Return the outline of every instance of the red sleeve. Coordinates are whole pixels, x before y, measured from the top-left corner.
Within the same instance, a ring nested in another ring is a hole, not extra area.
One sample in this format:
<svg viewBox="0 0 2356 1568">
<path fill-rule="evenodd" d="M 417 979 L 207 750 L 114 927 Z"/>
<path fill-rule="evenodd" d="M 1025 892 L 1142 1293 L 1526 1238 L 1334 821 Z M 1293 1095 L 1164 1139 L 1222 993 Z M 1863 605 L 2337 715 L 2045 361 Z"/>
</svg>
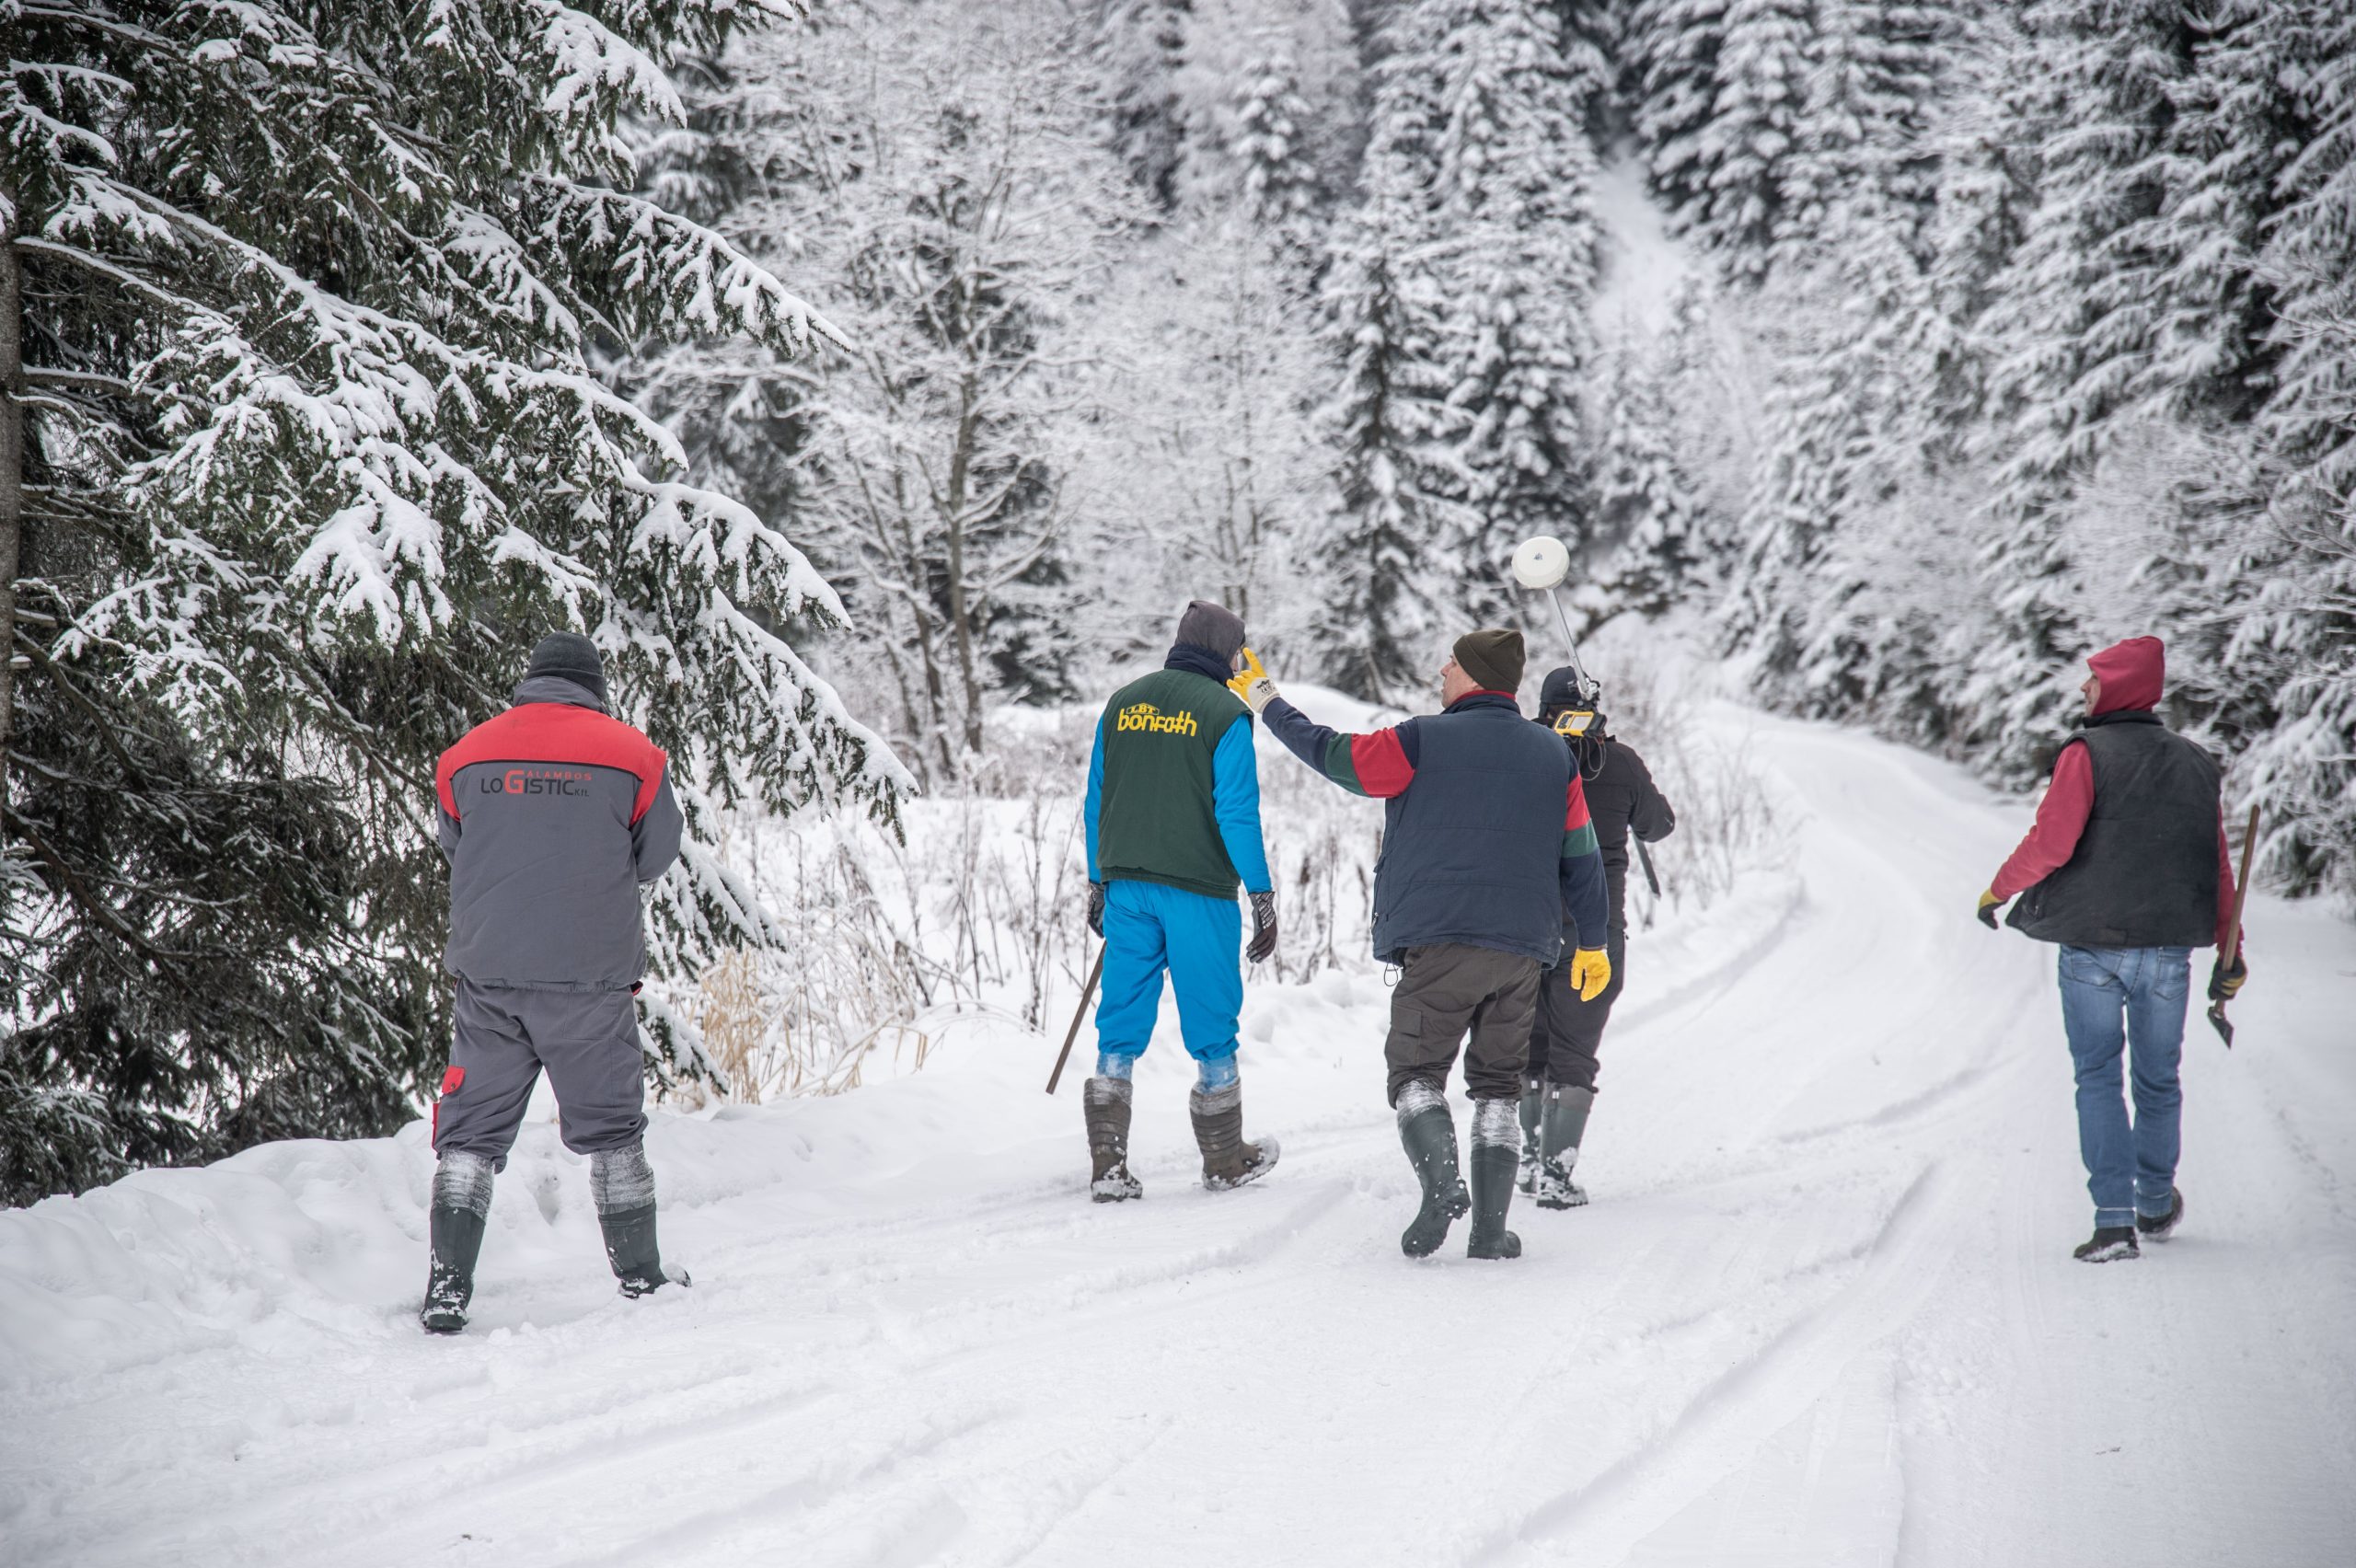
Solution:
<svg viewBox="0 0 2356 1568">
<path fill-rule="evenodd" d="M 1591 815 L 1584 792 L 1584 780 L 1576 767 L 1571 773 L 1566 792 L 1566 809 L 1564 827 L 1566 833 L 1576 833 L 1578 829 L 1591 825 Z"/>
<path fill-rule="evenodd" d="M 2075 849 L 2093 805 L 2092 767 L 2085 744 L 2074 742 L 2064 746 L 2056 762 L 2050 784 L 2038 810 L 2035 824 L 1998 871 L 1989 888 L 2000 901 L 2008 900 L 2038 882 L 2068 862 Z"/>
<path fill-rule="evenodd" d="M 1348 736 L 1349 762 L 1359 788 L 1369 797 L 1388 799 L 1403 793 L 1412 781 L 1415 770 L 1394 729 L 1388 728 L 1371 732 Z"/>
<path fill-rule="evenodd" d="M 2235 880 L 2223 817 L 2221 801 L 2218 839 L 2219 871 L 2216 919 L 2216 937 L 2220 961 L 2223 960 L 2228 927 L 2231 921 L 2235 892 Z M 2246 950 L 2247 940 L 2246 930 L 2241 937 L 2241 948 Z"/>
</svg>

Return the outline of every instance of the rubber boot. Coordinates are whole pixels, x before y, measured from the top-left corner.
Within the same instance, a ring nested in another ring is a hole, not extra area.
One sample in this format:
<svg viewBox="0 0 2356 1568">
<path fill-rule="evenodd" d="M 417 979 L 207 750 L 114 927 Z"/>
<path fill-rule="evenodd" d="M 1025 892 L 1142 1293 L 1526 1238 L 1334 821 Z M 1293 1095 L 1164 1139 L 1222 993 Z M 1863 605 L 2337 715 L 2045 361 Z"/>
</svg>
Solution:
<svg viewBox="0 0 2356 1568">
<path fill-rule="evenodd" d="M 1524 1193 L 1531 1193 L 1538 1173 L 1540 1158 L 1540 1131 L 1544 1085 L 1542 1078 L 1525 1078 L 1519 1102 L 1519 1119 L 1522 1139 L 1517 1185 Z"/>
<path fill-rule="evenodd" d="M 1431 1255 L 1444 1241 L 1453 1221 L 1469 1211 L 1472 1204 L 1459 1170 L 1457 1144 L 1452 1118 L 1438 1090 L 1421 1080 L 1413 1080 L 1401 1089 L 1395 1109 L 1403 1146 L 1421 1184 L 1422 1201 L 1418 1213 L 1401 1237 L 1402 1251 L 1409 1258 Z"/>
<path fill-rule="evenodd" d="M 1254 1144 L 1242 1139 L 1241 1083 L 1231 1082 L 1209 1091 L 1198 1087 L 1190 1091 L 1189 1110 L 1195 1134 L 1203 1160 L 1203 1185 L 1213 1191 L 1229 1190 L 1260 1179 L 1276 1167 L 1281 1151 L 1276 1139 L 1265 1137 Z"/>
<path fill-rule="evenodd" d="M 690 1281 L 684 1270 L 666 1274 L 659 1257 L 653 1175 L 640 1144 L 621 1149 L 595 1151 L 591 1158 L 592 1186 L 607 1257 L 622 1295 L 631 1298 L 642 1297 L 666 1284 L 688 1285 Z"/>
<path fill-rule="evenodd" d="M 1133 1108 L 1133 1082 L 1127 1078 L 1102 1076 L 1089 1078 L 1084 1084 L 1083 1109 L 1092 1164 L 1091 1193 L 1093 1203 L 1111 1203 L 1141 1197 L 1142 1186 L 1126 1166 L 1126 1157 Z"/>
<path fill-rule="evenodd" d="M 1542 1118 L 1540 1172 L 1533 1189 L 1539 1207 L 1558 1210 L 1586 1205 L 1588 1196 L 1571 1178 L 1594 1099 L 1593 1090 L 1555 1086 L 1548 1088 Z"/>
<path fill-rule="evenodd" d="M 1505 1226 L 1512 1196 L 1519 1145 L 1516 1107 L 1505 1099 L 1476 1101 L 1472 1128 L 1470 1155 L 1472 1223 L 1468 1244 L 1468 1256 L 1476 1259 L 1513 1259 L 1521 1255 L 1520 1239 Z"/>
<path fill-rule="evenodd" d="M 474 1286 L 474 1274 L 485 1229 L 496 1163 L 486 1157 L 456 1151 L 443 1159 L 437 1169 L 429 1210 L 429 1282 L 420 1314 L 422 1327 L 431 1333 L 454 1334 L 466 1328 Z"/>
</svg>

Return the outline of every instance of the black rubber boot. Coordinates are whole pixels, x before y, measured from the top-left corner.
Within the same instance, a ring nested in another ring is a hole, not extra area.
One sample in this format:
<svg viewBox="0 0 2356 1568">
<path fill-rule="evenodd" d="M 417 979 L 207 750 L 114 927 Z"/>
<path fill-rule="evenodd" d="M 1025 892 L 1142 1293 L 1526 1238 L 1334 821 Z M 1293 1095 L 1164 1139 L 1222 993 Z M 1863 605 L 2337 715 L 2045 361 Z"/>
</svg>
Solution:
<svg viewBox="0 0 2356 1568">
<path fill-rule="evenodd" d="M 1132 1120 L 1133 1085 L 1130 1079 L 1101 1076 L 1089 1078 L 1084 1083 L 1083 1108 L 1092 1165 L 1091 1193 L 1093 1202 L 1111 1203 L 1141 1197 L 1143 1188 L 1126 1165 L 1126 1146 Z"/>
<path fill-rule="evenodd" d="M 1513 1259 L 1521 1255 L 1520 1239 L 1505 1225 L 1512 1196 L 1519 1143 L 1515 1106 L 1506 1100 L 1486 1100 L 1475 1102 L 1470 1153 L 1472 1224 L 1468 1242 L 1468 1256 L 1476 1259 Z"/>
<path fill-rule="evenodd" d="M 1455 1128 L 1442 1094 L 1429 1084 L 1417 1079 L 1401 1089 L 1395 1110 L 1403 1145 L 1422 1187 L 1422 1202 L 1418 1213 L 1401 1237 L 1402 1251 L 1410 1258 L 1431 1255 L 1444 1242 L 1452 1222 L 1469 1211 L 1472 1203 L 1460 1173 Z"/>
<path fill-rule="evenodd" d="M 1584 1205 L 1588 1201 L 1586 1193 L 1571 1179 L 1594 1099 L 1594 1090 L 1554 1085 L 1548 1088 L 1542 1114 L 1539 1170 L 1535 1183 L 1523 1190 L 1533 1192 L 1539 1207 L 1557 1210 Z"/>
<path fill-rule="evenodd" d="M 1276 1139 L 1265 1137 L 1254 1144 L 1242 1139 L 1241 1084 L 1232 1082 L 1207 1092 L 1198 1087 L 1189 1092 L 1190 1117 L 1203 1160 L 1204 1185 L 1212 1191 L 1229 1190 L 1259 1179 L 1274 1169 L 1281 1152 Z"/>
<path fill-rule="evenodd" d="M 1519 1123 L 1522 1136 L 1518 1181 L 1519 1191 L 1532 1193 L 1540 1167 L 1540 1133 L 1542 1111 L 1544 1084 L 1542 1078 L 1524 1078 L 1519 1103 Z"/>
<path fill-rule="evenodd" d="M 591 1156 L 592 1185 L 606 1254 L 622 1295 L 636 1299 L 667 1284 L 689 1285 L 684 1270 L 666 1274 L 659 1257 L 653 1175 L 640 1144 L 620 1149 L 597 1151 Z"/>
<path fill-rule="evenodd" d="M 497 1163 L 488 1157 L 455 1151 L 442 1159 L 437 1168 L 429 1207 L 429 1282 L 420 1314 L 421 1324 L 429 1333 L 454 1334 L 467 1327 L 479 1251 L 483 1239 Z"/>
<path fill-rule="evenodd" d="M 430 1252 L 429 1284 L 421 1311 L 421 1324 L 429 1333 L 456 1334 L 466 1327 L 474 1286 L 474 1273 L 486 1226 L 486 1218 L 461 1208 L 434 1207 L 429 1212 Z"/>
</svg>

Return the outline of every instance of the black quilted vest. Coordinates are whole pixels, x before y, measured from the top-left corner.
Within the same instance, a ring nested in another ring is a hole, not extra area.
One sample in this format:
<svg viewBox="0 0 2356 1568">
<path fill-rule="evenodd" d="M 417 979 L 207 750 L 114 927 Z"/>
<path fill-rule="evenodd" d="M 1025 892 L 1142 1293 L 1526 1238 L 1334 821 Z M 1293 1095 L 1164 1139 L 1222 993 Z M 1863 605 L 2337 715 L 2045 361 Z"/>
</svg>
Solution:
<svg viewBox="0 0 2356 1568">
<path fill-rule="evenodd" d="M 2094 784 L 2093 808 L 2071 860 L 2026 892 L 2013 907 L 2008 923 L 2036 940 L 2092 948 L 2200 947 L 2214 943 L 2218 896 L 2220 766 L 2206 750 L 2167 731 L 2150 710 L 2127 710 L 2094 717 L 2073 738 L 2087 746 Z"/>
</svg>

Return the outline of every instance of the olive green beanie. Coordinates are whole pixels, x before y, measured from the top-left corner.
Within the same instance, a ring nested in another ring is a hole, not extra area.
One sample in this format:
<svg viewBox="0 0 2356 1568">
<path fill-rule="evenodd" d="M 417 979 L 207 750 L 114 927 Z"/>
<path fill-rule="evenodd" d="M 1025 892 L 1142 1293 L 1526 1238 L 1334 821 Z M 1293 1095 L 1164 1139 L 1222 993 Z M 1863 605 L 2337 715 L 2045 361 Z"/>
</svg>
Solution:
<svg viewBox="0 0 2356 1568">
<path fill-rule="evenodd" d="M 1516 694 L 1524 671 L 1525 654 L 1523 639 L 1519 630 L 1496 628 L 1481 628 L 1458 638 L 1451 650 L 1458 665 L 1483 689 Z"/>
</svg>

